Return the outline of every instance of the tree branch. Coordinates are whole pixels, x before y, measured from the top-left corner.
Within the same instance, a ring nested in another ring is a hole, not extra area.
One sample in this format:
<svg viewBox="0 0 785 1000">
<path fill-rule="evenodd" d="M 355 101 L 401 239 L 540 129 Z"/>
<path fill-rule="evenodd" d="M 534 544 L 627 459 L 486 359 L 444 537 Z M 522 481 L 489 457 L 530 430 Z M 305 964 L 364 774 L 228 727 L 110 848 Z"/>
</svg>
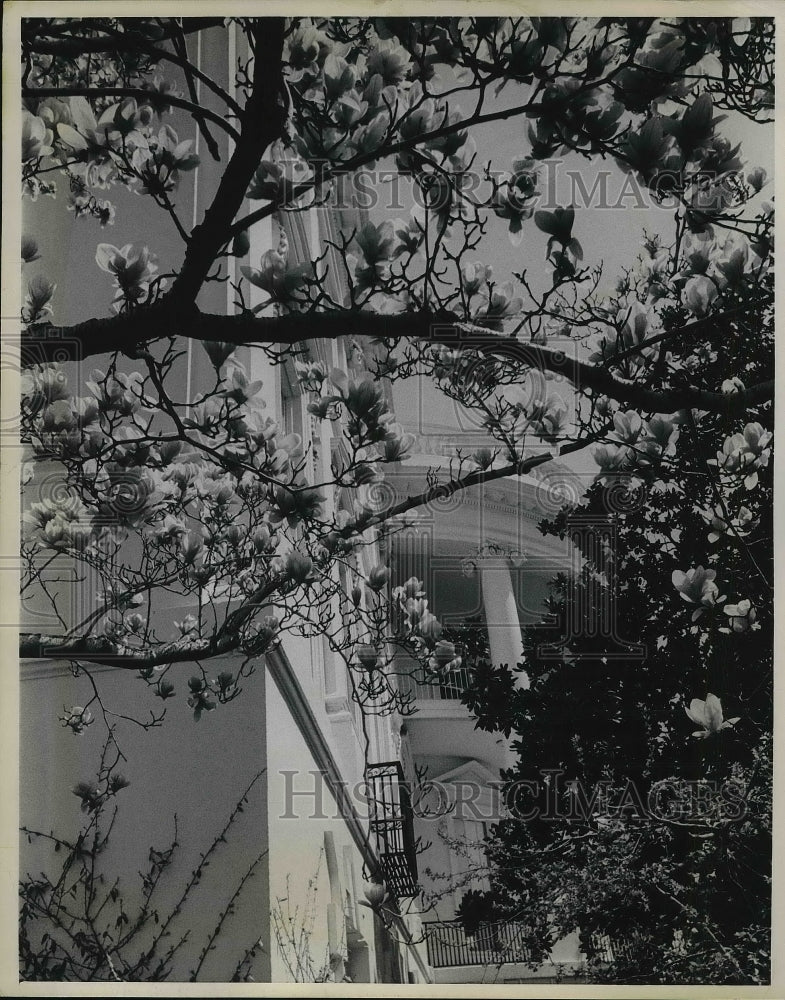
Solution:
<svg viewBox="0 0 785 1000">
<path fill-rule="evenodd" d="M 35 40 L 28 43 L 28 50 L 37 53 L 59 55 L 77 55 L 83 52 L 119 52 L 126 51 L 141 52 L 150 57 L 153 62 L 166 60 L 180 67 L 204 84 L 228 106 L 232 112 L 239 116 L 242 110 L 239 104 L 221 87 L 210 77 L 188 60 L 167 49 L 157 48 L 155 45 L 140 39 L 135 43 L 124 36 L 115 35 L 110 39 L 84 39 L 93 43 L 102 43 L 89 49 L 82 48 L 80 39 L 70 39 L 54 42 Z M 196 21 L 201 20 L 188 18 L 188 28 L 178 29 L 178 33 L 186 35 L 197 29 L 190 27 L 192 20 Z M 209 24 L 204 27 L 220 26 L 221 21 L 217 21 L 215 25 Z M 200 19 L 208 22 L 215 19 Z M 171 38 L 171 33 L 164 40 Z"/>
<path fill-rule="evenodd" d="M 772 401 L 775 381 L 768 380 L 730 394 L 689 386 L 655 389 L 641 382 L 618 378 L 607 368 L 573 358 L 561 352 L 492 333 L 482 326 L 458 322 L 453 317 L 424 310 L 390 315 L 365 311 L 297 312 L 282 316 L 224 315 L 206 313 L 169 302 L 167 297 L 157 305 L 138 311 L 63 328 L 41 323 L 30 329 L 24 338 L 23 365 L 61 357 L 73 341 L 74 358 L 116 350 L 132 353 L 141 343 L 175 333 L 194 340 L 221 340 L 239 345 L 256 344 L 298 344 L 314 339 L 331 339 L 347 336 L 418 340 L 459 350 L 474 350 L 484 355 L 515 361 L 526 367 L 562 375 L 579 391 L 589 390 L 648 412 L 670 413 L 684 409 L 699 409 L 729 416 L 743 413 L 750 407 Z"/>
<path fill-rule="evenodd" d="M 554 455 L 550 452 L 545 452 L 538 455 L 494 469 L 478 470 L 464 477 L 431 487 L 416 495 L 412 495 L 387 509 L 361 522 L 350 522 L 339 532 L 345 537 L 360 533 L 416 508 L 423 506 L 435 500 L 443 500 L 465 489 L 500 479 L 525 475 L 533 469 L 554 460 Z M 602 430 L 562 446 L 559 455 L 565 455 L 582 450 L 601 438 L 608 428 Z"/>
<path fill-rule="evenodd" d="M 19 658 L 73 660 L 131 670 L 149 669 L 174 663 L 187 662 L 209 658 L 233 651 L 239 645 L 238 636 L 226 634 L 220 638 L 200 639 L 168 643 L 153 649 L 142 649 L 136 650 L 102 636 L 68 638 L 37 633 L 21 633 L 19 640 Z"/>
<path fill-rule="evenodd" d="M 229 240 L 232 222 L 244 201 L 247 189 L 264 152 L 273 141 L 282 136 L 287 114 L 282 99 L 282 57 L 284 34 L 284 20 L 276 18 L 262 18 L 253 23 L 255 49 L 252 92 L 240 117 L 240 133 L 215 195 L 201 223 L 195 228 L 181 270 L 166 298 L 182 304 L 193 303 L 222 246 Z"/>
<path fill-rule="evenodd" d="M 159 95 L 157 91 L 143 88 L 103 88 L 81 87 L 56 87 L 36 88 L 26 87 L 21 90 L 24 97 L 53 97 L 82 96 L 88 98 L 110 97 L 114 96 L 124 98 L 129 97 L 138 98 L 151 104 L 164 103 L 186 110 L 195 118 L 209 120 L 219 126 L 236 142 L 240 136 L 224 117 L 211 110 L 184 99 L 169 95 Z"/>
<path fill-rule="evenodd" d="M 54 38 L 51 29 L 43 29 L 41 36 L 23 34 L 22 41 L 28 51 L 59 56 L 75 56 L 88 53 L 119 52 L 129 52 L 136 53 L 145 49 L 151 40 L 149 35 L 131 30 L 109 36 L 72 36 L 64 38 Z M 171 39 L 178 31 L 188 34 L 214 27 L 222 27 L 224 23 L 223 18 L 189 18 L 181 25 L 175 25 L 161 37 L 155 40 L 159 43 Z M 76 21 L 74 25 L 79 26 L 80 22 Z M 69 25 L 62 25 L 66 30 Z"/>
<path fill-rule="evenodd" d="M 460 132 L 481 124 L 503 120 L 540 109 L 542 105 L 534 102 L 483 114 L 476 114 L 466 119 L 442 126 L 429 132 L 423 132 L 382 146 L 365 153 L 361 153 L 347 161 L 330 165 L 329 169 L 323 164 L 316 177 L 293 186 L 285 203 L 281 204 L 271 202 L 235 222 L 228 235 L 234 237 L 256 222 L 273 214 L 282 208 L 295 202 L 303 195 L 310 192 L 319 184 L 334 177 L 354 172 L 365 165 L 400 152 L 411 150 L 422 144 Z"/>
</svg>

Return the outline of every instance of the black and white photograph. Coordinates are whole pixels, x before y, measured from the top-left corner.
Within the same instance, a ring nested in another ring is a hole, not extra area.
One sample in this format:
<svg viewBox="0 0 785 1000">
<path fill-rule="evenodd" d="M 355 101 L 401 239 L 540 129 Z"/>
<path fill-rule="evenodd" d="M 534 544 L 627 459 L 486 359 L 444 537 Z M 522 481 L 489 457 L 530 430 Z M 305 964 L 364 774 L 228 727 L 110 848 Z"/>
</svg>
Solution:
<svg viewBox="0 0 785 1000">
<path fill-rule="evenodd" d="M 775 677 L 775 3 L 477 4 L 379 4 L 360 13 L 332 5 L 106 3 L 8 3 L 4 12 L 2 550 L 4 882 L 4 995 L 121 995 L 134 983 L 166 995 L 430 995 L 587 995 L 691 995 L 783 997 L 782 888 L 774 843 L 779 834 Z"/>
</svg>

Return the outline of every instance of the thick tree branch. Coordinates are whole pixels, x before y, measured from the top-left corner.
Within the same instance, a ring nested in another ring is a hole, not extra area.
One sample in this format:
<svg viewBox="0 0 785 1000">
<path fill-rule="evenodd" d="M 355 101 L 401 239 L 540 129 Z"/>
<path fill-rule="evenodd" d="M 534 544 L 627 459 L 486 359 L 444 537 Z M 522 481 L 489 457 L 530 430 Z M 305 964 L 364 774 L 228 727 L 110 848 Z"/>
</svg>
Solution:
<svg viewBox="0 0 785 1000">
<path fill-rule="evenodd" d="M 166 297 L 183 305 L 193 303 L 222 246 L 228 241 L 231 225 L 244 200 L 247 189 L 264 152 L 273 141 L 282 136 L 286 118 L 286 110 L 282 96 L 282 57 L 285 22 L 277 18 L 265 18 L 254 21 L 254 50 L 253 89 L 240 118 L 240 133 L 233 153 L 226 167 L 213 200 L 200 224 L 195 228 L 180 272 Z"/>
<path fill-rule="evenodd" d="M 113 33 L 109 35 L 57 37 L 51 28 L 43 28 L 40 35 L 34 35 L 23 33 L 22 40 L 27 51 L 58 56 L 77 56 L 82 54 L 110 52 L 126 52 L 137 53 L 152 41 L 147 33 L 130 30 Z M 192 18 L 188 17 L 182 25 L 176 24 L 155 41 L 159 44 L 169 39 L 177 33 L 181 32 L 188 34 L 214 27 L 223 27 L 223 18 Z M 68 25 L 63 25 L 62 28 L 68 29 Z"/>
<path fill-rule="evenodd" d="M 147 649 L 134 649 L 105 636 L 55 636 L 36 633 L 20 633 L 19 658 L 73 660 L 131 670 L 150 669 L 156 667 L 211 658 L 238 650 L 242 645 L 242 629 L 265 604 L 269 597 L 286 583 L 286 577 L 278 574 L 260 586 L 229 614 L 221 627 L 210 638 L 181 640 Z"/>
<path fill-rule="evenodd" d="M 333 339 L 344 336 L 418 340 L 516 362 L 525 367 L 558 374 L 569 380 L 579 391 L 589 391 L 648 412 L 673 412 L 684 409 L 700 409 L 729 416 L 744 413 L 748 408 L 772 401 L 775 381 L 768 380 L 734 393 L 717 392 L 688 385 L 658 389 L 647 386 L 644 382 L 618 378 L 609 369 L 569 356 L 565 353 L 491 333 L 481 326 L 457 322 L 449 316 L 423 311 L 390 315 L 360 311 L 293 313 L 278 317 L 247 314 L 229 316 L 204 313 L 192 307 L 181 308 L 165 299 L 157 305 L 132 313 L 63 328 L 41 323 L 30 330 L 24 339 L 23 365 L 61 357 L 70 348 L 75 359 L 116 349 L 132 354 L 138 346 L 157 337 L 178 334 L 191 339 L 224 341 L 237 344 L 298 344 L 314 339 Z"/>
<path fill-rule="evenodd" d="M 20 633 L 19 658 L 73 660 L 131 670 L 148 669 L 173 663 L 195 661 L 227 653 L 237 648 L 238 639 L 227 635 L 220 641 L 213 639 L 190 640 L 161 645 L 153 649 L 135 650 L 101 636 L 72 638 L 34 633 Z"/>
</svg>

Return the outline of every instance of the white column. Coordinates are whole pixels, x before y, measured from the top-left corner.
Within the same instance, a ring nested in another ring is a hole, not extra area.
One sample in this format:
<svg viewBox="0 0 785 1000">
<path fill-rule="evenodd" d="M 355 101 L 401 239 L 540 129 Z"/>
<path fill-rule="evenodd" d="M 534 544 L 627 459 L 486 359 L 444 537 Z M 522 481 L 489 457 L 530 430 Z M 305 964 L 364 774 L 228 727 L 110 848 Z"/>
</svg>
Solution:
<svg viewBox="0 0 785 1000">
<path fill-rule="evenodd" d="M 484 558 L 480 563 L 481 588 L 488 632 L 491 661 L 494 665 L 507 664 L 511 669 L 524 660 L 524 652 L 516 600 L 508 560 L 504 558 Z M 529 688 L 529 678 L 525 672 L 514 674 L 517 688 Z"/>
</svg>

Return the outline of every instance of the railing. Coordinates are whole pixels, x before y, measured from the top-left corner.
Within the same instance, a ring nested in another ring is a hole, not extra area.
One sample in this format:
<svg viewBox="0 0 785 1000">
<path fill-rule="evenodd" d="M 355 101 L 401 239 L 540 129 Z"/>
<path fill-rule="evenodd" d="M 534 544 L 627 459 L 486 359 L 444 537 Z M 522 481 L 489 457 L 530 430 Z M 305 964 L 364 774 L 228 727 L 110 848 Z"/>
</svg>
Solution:
<svg viewBox="0 0 785 1000">
<path fill-rule="evenodd" d="M 401 676 L 401 686 L 417 700 L 453 700 L 460 701 L 463 692 L 473 683 L 473 672 L 471 668 L 462 666 L 445 675 L 422 683 L 411 676 Z"/>
<path fill-rule="evenodd" d="M 620 959 L 629 960 L 632 955 L 643 939 L 640 934 L 633 932 L 628 936 L 624 938 L 614 938 L 604 934 L 594 934 L 591 938 L 591 948 L 594 959 L 604 963 L 610 964 Z"/>
<path fill-rule="evenodd" d="M 531 952 L 524 941 L 529 928 L 524 922 L 512 921 L 481 924 L 474 934 L 469 935 L 459 920 L 449 921 L 432 921 L 425 924 L 426 943 L 429 962 L 434 969 L 461 966 L 494 965 L 506 963 L 530 962 Z"/>
<path fill-rule="evenodd" d="M 480 924 L 475 934 L 468 934 L 459 920 L 428 922 L 424 925 L 429 963 L 436 969 L 462 966 L 497 965 L 508 963 L 527 963 L 531 961 L 531 952 L 526 943 L 527 925 L 519 921 L 504 921 Z M 612 938 L 607 935 L 593 935 L 591 942 L 592 957 L 601 963 L 610 964 L 617 960 L 629 958 L 640 935 L 633 934 L 624 938 Z"/>
<path fill-rule="evenodd" d="M 418 894 L 416 853 L 412 811 L 409 788 L 404 779 L 400 761 L 368 765 L 366 772 L 370 829 L 375 838 L 377 850 L 388 890 L 397 898 L 411 897 Z"/>
</svg>

